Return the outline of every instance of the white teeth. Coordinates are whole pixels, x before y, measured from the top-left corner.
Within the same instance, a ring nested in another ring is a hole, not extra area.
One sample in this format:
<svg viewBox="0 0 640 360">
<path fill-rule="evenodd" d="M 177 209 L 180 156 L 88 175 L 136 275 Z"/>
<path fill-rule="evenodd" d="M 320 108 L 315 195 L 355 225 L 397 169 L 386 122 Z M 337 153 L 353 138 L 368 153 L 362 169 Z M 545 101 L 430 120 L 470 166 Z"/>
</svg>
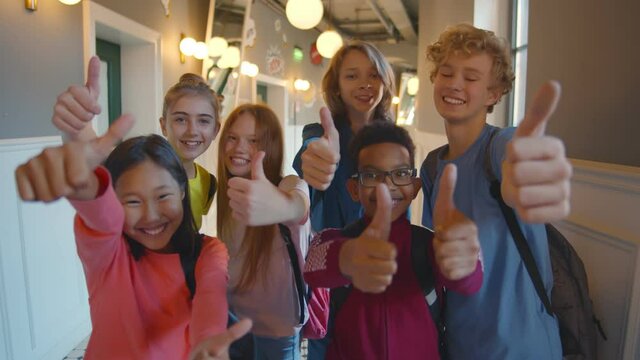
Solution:
<svg viewBox="0 0 640 360">
<path fill-rule="evenodd" d="M 239 166 L 243 166 L 248 164 L 249 162 L 250 161 L 245 159 L 234 157 L 232 157 L 231 160 L 232 164 Z"/>
<path fill-rule="evenodd" d="M 156 235 L 165 230 L 166 224 L 164 224 L 154 228 L 151 228 L 139 229 L 146 234 L 151 235 Z"/>
<path fill-rule="evenodd" d="M 203 143 L 200 141 L 182 141 L 182 143 L 188 146 L 197 146 Z"/>
<path fill-rule="evenodd" d="M 451 104 L 457 105 L 461 105 L 465 103 L 465 101 L 459 99 L 448 97 L 444 96 L 446 97 L 443 97 L 444 102 Z"/>
</svg>

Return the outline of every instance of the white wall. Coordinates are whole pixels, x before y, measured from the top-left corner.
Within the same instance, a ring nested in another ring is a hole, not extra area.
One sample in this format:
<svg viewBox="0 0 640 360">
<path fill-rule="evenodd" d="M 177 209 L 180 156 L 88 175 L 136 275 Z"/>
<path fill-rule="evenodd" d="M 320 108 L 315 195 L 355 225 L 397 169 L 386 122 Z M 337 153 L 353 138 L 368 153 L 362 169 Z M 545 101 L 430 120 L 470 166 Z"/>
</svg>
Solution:
<svg viewBox="0 0 640 360">
<path fill-rule="evenodd" d="M 18 165 L 37 153 L 45 146 L 60 144 L 59 137 L 0 140 L 0 190 L 3 200 L 0 204 L 0 228 L 2 232 L 0 239 L 0 336 L 0 359 L 61 359 L 90 333 L 88 298 L 81 264 L 77 256 L 72 226 L 74 211 L 66 201 L 58 201 L 48 205 L 23 202 L 17 197 L 13 172 Z"/>
</svg>

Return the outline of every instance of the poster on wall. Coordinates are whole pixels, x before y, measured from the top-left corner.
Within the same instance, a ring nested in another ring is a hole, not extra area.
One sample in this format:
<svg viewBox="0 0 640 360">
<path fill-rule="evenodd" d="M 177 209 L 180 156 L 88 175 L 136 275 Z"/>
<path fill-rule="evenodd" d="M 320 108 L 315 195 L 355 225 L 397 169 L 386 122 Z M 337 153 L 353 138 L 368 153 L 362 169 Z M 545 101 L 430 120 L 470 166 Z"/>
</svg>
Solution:
<svg viewBox="0 0 640 360">
<path fill-rule="evenodd" d="M 271 45 L 268 49 L 266 55 L 267 73 L 271 75 L 283 75 L 285 63 L 279 45 Z"/>
<path fill-rule="evenodd" d="M 310 47 L 310 51 L 309 55 L 311 63 L 315 65 L 319 65 L 322 64 L 322 57 L 318 51 L 317 49 L 316 42 L 312 43 Z"/>
</svg>

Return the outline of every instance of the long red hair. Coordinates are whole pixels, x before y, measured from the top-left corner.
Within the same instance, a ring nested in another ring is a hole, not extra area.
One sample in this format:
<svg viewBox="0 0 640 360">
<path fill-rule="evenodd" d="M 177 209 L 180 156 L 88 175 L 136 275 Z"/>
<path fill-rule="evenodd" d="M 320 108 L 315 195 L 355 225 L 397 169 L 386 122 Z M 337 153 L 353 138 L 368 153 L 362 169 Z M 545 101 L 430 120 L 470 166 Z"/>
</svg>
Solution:
<svg viewBox="0 0 640 360">
<path fill-rule="evenodd" d="M 230 129 L 242 114 L 251 114 L 255 121 L 255 127 L 258 149 L 265 152 L 263 166 L 265 175 L 270 182 L 277 187 L 282 179 L 282 168 L 284 149 L 282 130 L 279 120 L 273 111 L 267 106 L 258 104 L 245 104 L 237 107 L 231 112 L 225 122 L 221 132 L 218 151 L 218 168 L 217 227 L 218 236 L 224 242 L 231 238 L 232 227 L 233 221 L 227 193 L 228 187 L 228 181 L 231 176 L 225 165 L 225 143 Z M 242 291 L 247 289 L 255 283 L 259 270 L 266 279 L 266 270 L 269 266 L 271 249 L 274 237 L 277 231 L 277 224 L 261 226 L 247 226 L 240 250 L 246 256 L 236 291 Z"/>
</svg>

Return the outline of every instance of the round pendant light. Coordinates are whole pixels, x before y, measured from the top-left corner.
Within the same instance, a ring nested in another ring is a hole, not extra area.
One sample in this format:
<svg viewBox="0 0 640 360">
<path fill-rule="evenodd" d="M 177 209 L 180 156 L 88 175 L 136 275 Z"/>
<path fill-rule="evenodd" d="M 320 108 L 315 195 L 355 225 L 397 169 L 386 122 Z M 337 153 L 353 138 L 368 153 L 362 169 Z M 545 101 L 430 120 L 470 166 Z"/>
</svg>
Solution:
<svg viewBox="0 0 640 360">
<path fill-rule="evenodd" d="M 310 29 L 318 25 L 322 18 L 324 9 L 321 0 L 288 0 L 286 7 L 286 15 L 289 22 L 296 28 L 304 30 Z"/>
<path fill-rule="evenodd" d="M 320 34 L 316 42 L 317 49 L 320 54 L 321 55 L 326 58 L 332 58 L 335 53 L 342 47 L 343 43 L 342 38 L 340 34 L 333 30 L 329 30 Z"/>
</svg>

